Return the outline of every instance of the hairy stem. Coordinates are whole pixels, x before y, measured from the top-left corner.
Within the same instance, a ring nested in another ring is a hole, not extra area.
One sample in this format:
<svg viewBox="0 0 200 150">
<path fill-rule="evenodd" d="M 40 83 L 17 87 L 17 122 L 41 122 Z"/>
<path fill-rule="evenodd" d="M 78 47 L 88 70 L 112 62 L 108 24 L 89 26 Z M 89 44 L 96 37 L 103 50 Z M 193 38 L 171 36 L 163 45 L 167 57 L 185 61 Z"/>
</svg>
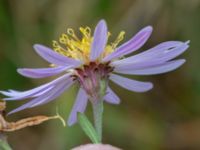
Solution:
<svg viewBox="0 0 200 150">
<path fill-rule="evenodd" d="M 100 83 L 99 99 L 95 101 L 92 103 L 94 119 L 94 123 L 96 131 L 99 137 L 99 140 L 101 143 L 102 139 L 102 126 L 103 110 L 103 97 L 105 96 L 107 87 L 107 80 L 102 80 Z"/>
<path fill-rule="evenodd" d="M 94 121 L 94 125 L 99 138 L 99 142 L 101 143 L 102 139 L 102 123 L 103 109 L 103 100 L 99 100 L 97 103 L 93 103 L 93 109 Z"/>
</svg>

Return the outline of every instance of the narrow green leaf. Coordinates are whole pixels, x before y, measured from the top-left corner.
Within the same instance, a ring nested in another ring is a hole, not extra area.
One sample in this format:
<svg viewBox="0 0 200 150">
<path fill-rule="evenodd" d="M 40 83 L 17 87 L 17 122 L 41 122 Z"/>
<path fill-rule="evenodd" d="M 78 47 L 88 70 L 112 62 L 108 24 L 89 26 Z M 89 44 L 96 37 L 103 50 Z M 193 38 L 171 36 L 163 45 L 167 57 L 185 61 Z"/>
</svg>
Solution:
<svg viewBox="0 0 200 150">
<path fill-rule="evenodd" d="M 84 114 L 80 113 L 78 113 L 78 121 L 81 127 L 85 133 L 91 140 L 93 143 L 100 143 L 99 140 L 98 135 L 95 130 L 94 128 L 88 119 Z"/>
<path fill-rule="evenodd" d="M 8 143 L 2 140 L 0 140 L 0 150 L 12 150 L 10 146 L 9 147 Z"/>
</svg>

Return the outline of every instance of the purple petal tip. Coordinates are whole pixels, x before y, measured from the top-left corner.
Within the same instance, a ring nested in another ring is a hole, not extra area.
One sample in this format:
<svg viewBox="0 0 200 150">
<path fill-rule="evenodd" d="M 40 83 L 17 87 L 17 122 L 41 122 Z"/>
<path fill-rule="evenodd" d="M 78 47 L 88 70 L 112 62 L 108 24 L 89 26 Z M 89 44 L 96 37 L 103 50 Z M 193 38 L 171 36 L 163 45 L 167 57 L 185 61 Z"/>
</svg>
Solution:
<svg viewBox="0 0 200 150">
<path fill-rule="evenodd" d="M 43 46 L 42 44 L 34 44 L 33 47 L 36 48 Z"/>
<path fill-rule="evenodd" d="M 18 69 L 17 68 L 17 72 L 20 74 L 22 74 L 23 70 L 22 68 Z"/>
<path fill-rule="evenodd" d="M 41 49 L 44 47 L 46 47 L 40 44 L 34 44 L 33 47 L 35 51 L 39 54 L 40 54 Z"/>
<path fill-rule="evenodd" d="M 103 19 L 102 18 L 99 22 L 99 23 L 104 24 L 106 24 L 106 21 Z"/>
<path fill-rule="evenodd" d="M 184 43 L 189 44 L 190 44 L 190 40 L 189 40 Z"/>
<path fill-rule="evenodd" d="M 34 44 L 33 47 L 37 52 L 39 48 L 43 46 L 40 44 Z"/>
<path fill-rule="evenodd" d="M 148 32 L 146 33 L 151 34 L 153 30 L 153 27 L 149 25 L 150 26 L 146 26 L 145 29 L 144 27 L 142 31 L 144 32 Z"/>
<path fill-rule="evenodd" d="M 153 88 L 153 84 L 150 82 L 145 83 L 147 84 L 146 87 L 146 91 L 148 91 L 152 89 Z M 143 92 L 145 92 L 144 90 Z"/>
<path fill-rule="evenodd" d="M 149 31 L 150 33 L 153 29 L 153 27 L 149 25 L 150 26 L 147 26 L 143 29 Z"/>
</svg>

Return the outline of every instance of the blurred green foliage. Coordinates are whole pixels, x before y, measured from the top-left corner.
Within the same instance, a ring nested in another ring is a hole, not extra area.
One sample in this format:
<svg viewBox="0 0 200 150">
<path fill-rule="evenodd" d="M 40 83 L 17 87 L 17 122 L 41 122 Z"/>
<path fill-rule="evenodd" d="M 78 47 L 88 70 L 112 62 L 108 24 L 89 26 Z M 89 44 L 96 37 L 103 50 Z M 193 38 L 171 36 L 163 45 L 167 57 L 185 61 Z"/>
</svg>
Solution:
<svg viewBox="0 0 200 150">
<path fill-rule="evenodd" d="M 147 77 L 139 77 L 140 80 L 151 80 L 155 85 L 154 89 L 146 93 L 132 93 L 111 84 L 120 97 L 122 101 L 120 105 L 116 106 L 105 104 L 104 121 L 104 137 L 103 142 L 115 145 L 126 150 L 187 150 L 185 149 L 195 150 L 200 149 L 200 68 L 200 50 L 200 0 L 97 0 L 60 0 L 56 1 L 52 0 L 0 0 L 0 89 L 15 89 L 22 90 L 34 87 L 52 79 L 38 80 L 33 80 L 22 77 L 15 71 L 19 67 L 43 67 L 47 65 L 33 50 L 32 45 L 36 43 L 41 43 L 51 47 L 51 41 L 55 39 L 69 27 L 76 29 L 80 26 L 89 26 L 93 28 L 99 19 L 105 18 L 114 37 L 122 30 L 126 30 L 126 41 L 138 31 L 138 30 L 147 25 L 151 25 L 155 28 L 153 34 L 143 50 L 147 49 L 161 42 L 169 40 L 191 40 L 191 47 L 186 53 L 181 56 L 187 59 L 187 63 L 179 69 L 173 72 L 167 74 Z M 66 150 L 78 145 L 88 143 L 89 141 L 77 125 L 70 127 L 63 128 L 59 121 L 51 121 L 41 125 L 24 129 L 8 135 L 8 141 L 15 150 L 45 150 L 49 149 L 60 150 Z M 74 86 L 56 101 L 44 106 L 23 111 L 8 117 L 9 120 L 16 120 L 28 116 L 44 114 L 55 114 L 55 108 L 58 106 L 63 116 L 67 118 L 71 109 L 78 88 Z M 8 102 L 8 111 L 22 104 L 24 102 Z M 91 116 L 91 105 L 86 112 Z"/>
</svg>

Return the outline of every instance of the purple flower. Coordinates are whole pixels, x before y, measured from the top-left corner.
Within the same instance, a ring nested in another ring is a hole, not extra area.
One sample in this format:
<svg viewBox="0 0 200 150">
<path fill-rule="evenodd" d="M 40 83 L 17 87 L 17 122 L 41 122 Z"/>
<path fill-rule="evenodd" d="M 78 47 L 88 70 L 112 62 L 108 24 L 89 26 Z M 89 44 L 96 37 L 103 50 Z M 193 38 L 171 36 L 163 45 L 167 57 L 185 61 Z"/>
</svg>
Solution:
<svg viewBox="0 0 200 150">
<path fill-rule="evenodd" d="M 106 22 L 102 19 L 96 26 L 93 36 L 91 34 L 91 29 L 88 27 L 85 28 L 81 27 L 79 31 L 83 34 L 81 39 L 77 37 L 72 29 L 68 29 L 66 34 L 62 34 L 59 40 L 59 42 L 53 41 L 53 50 L 47 47 L 38 44 L 34 45 L 34 48 L 41 57 L 51 64 L 50 68 L 28 69 L 29 68 L 18 69 L 18 73 L 26 77 L 35 78 L 43 78 L 55 75 L 61 74 L 61 76 L 50 82 L 27 91 L 14 91 L 16 90 L 0 91 L 4 95 L 9 97 L 3 99 L 7 101 L 16 100 L 32 99 L 30 101 L 14 110 L 10 112 L 10 114 L 29 108 L 45 104 L 55 99 L 65 91 L 73 84 L 77 83 L 80 87 L 75 102 L 68 120 L 68 125 L 73 125 L 77 120 L 77 112 L 84 112 L 88 103 L 88 99 L 92 102 L 96 100 L 100 97 L 99 93 L 101 82 L 104 80 L 107 86 L 106 91 L 106 95 L 103 97 L 106 102 L 113 104 L 120 104 L 120 99 L 109 86 L 109 80 L 128 90 L 136 92 L 145 92 L 153 88 L 153 84 L 149 82 L 143 82 L 129 79 L 116 74 L 143 75 L 151 75 L 165 73 L 173 70 L 181 66 L 186 61 L 183 59 L 179 59 L 175 60 L 173 59 L 183 53 L 188 47 L 189 42 L 171 41 L 164 42 L 150 49 L 130 57 L 125 58 L 124 56 L 129 54 L 141 48 L 146 43 L 152 32 L 152 27 L 148 26 L 139 31 L 136 35 L 127 42 L 119 46 L 117 46 L 124 36 L 124 31 L 120 32 L 116 40 L 110 44 L 107 44 L 108 39 L 111 34 L 107 29 Z"/>
</svg>

